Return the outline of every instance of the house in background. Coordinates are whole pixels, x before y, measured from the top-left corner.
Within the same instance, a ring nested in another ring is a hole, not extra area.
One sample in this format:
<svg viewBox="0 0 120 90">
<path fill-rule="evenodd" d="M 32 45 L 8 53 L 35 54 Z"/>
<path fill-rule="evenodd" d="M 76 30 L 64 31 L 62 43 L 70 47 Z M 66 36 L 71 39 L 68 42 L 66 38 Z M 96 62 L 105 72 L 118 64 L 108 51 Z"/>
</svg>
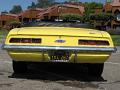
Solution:
<svg viewBox="0 0 120 90">
<path fill-rule="evenodd" d="M 117 18 L 112 20 L 107 20 L 109 21 L 105 23 L 107 27 L 108 26 L 115 28 L 118 26 L 120 27 L 120 0 L 106 0 L 106 2 L 103 8 L 96 8 L 95 14 L 96 12 L 96 14 L 101 13 L 107 13 L 112 14 Z M 96 21 L 94 24 L 95 26 Z M 101 26 L 100 22 L 99 25 Z"/>
<path fill-rule="evenodd" d="M 96 8 L 96 13 L 98 13 L 103 12 L 116 14 L 118 11 L 120 14 L 120 0 L 106 0 L 106 2 L 103 8 Z"/>
<path fill-rule="evenodd" d="M 0 27 L 5 27 L 3 26 L 7 25 L 12 21 L 19 21 L 18 17 L 19 16 L 15 14 L 3 13 L 5 14 L 1 14 L 0 17 Z"/>
<path fill-rule="evenodd" d="M 77 14 L 81 16 L 82 16 L 85 10 L 84 6 L 81 4 L 74 4 L 70 3 L 72 4 L 67 4 L 55 5 L 48 8 L 43 12 L 41 12 L 38 14 L 38 18 L 41 19 L 48 20 L 52 20 L 59 19 L 59 16 L 63 14 Z"/>
<path fill-rule="evenodd" d="M 38 19 L 37 15 L 45 10 L 41 8 L 33 8 L 35 9 L 30 9 L 26 10 L 18 15 L 19 20 L 21 23 L 25 23 L 34 21 Z"/>
<path fill-rule="evenodd" d="M 54 5 L 50 7 L 46 8 L 33 8 L 26 10 L 19 14 L 9 14 L 11 13 L 1 14 L 0 17 L 0 27 L 5 27 L 3 26 L 7 25 L 12 21 L 17 21 L 22 23 L 26 23 L 31 22 L 38 20 L 52 20 L 59 19 L 59 16 L 62 14 L 77 14 L 81 16 L 82 16 L 85 10 L 84 6 L 82 4 L 68 3 L 66 4 L 62 4 Z"/>
<path fill-rule="evenodd" d="M 15 21 L 23 23 L 31 22 L 37 20 L 38 19 L 37 16 L 40 12 L 44 11 L 44 9 L 38 8 L 33 8 L 35 9 L 30 9 L 26 10 L 19 14 L 3 13 L 1 13 L 0 18 L 0 27 L 5 27 L 3 26 L 9 25 L 10 22 Z"/>
</svg>

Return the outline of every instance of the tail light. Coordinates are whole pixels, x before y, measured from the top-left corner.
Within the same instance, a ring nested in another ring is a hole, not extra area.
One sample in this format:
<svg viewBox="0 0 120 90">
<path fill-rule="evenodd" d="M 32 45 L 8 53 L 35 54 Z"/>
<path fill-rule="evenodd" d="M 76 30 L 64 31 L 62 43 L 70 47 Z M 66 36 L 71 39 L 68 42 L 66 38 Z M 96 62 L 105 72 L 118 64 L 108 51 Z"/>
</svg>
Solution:
<svg viewBox="0 0 120 90">
<path fill-rule="evenodd" d="M 19 38 L 11 38 L 10 41 L 10 43 L 20 43 L 21 41 L 21 39 Z"/>
<path fill-rule="evenodd" d="M 10 43 L 41 43 L 41 39 L 39 38 L 11 38 L 10 41 Z"/>
<path fill-rule="evenodd" d="M 22 38 L 21 41 L 21 43 L 32 43 L 32 39 L 30 38 Z"/>
<path fill-rule="evenodd" d="M 108 41 L 96 40 L 79 40 L 78 43 L 80 45 L 104 45 L 108 46 L 109 44 L 109 42 Z"/>
</svg>

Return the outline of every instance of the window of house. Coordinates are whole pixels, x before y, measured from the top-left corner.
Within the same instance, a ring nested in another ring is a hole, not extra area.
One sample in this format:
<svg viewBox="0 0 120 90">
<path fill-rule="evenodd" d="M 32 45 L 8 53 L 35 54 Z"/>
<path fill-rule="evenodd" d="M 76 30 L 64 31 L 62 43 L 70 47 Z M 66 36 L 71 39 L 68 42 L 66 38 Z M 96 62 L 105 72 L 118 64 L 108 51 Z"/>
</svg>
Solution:
<svg viewBox="0 0 120 90">
<path fill-rule="evenodd" d="M 2 21 L 2 22 L 3 27 L 6 23 L 6 21 Z"/>
</svg>

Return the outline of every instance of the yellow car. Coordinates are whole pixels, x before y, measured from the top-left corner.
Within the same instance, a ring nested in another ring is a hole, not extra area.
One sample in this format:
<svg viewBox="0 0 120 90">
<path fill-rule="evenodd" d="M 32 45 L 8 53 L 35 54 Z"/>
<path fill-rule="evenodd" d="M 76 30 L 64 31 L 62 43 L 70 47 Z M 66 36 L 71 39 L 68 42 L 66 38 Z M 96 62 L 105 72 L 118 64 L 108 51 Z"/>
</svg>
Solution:
<svg viewBox="0 0 120 90">
<path fill-rule="evenodd" d="M 85 64 L 88 69 L 88 72 L 93 75 L 98 76 L 100 76 L 102 73 L 104 65 L 104 62 L 108 59 L 112 52 L 113 52 L 116 50 L 113 44 L 112 40 L 110 36 L 107 32 L 94 30 L 92 29 L 79 28 L 65 27 L 55 27 L 47 26 L 44 26 L 40 27 L 28 27 L 18 28 L 12 29 L 9 33 L 7 37 L 4 46 L 3 44 L 3 49 L 7 50 L 9 52 L 8 53 L 13 60 L 13 68 L 14 72 L 25 72 L 27 69 L 27 64 L 33 62 L 40 62 L 44 63 L 48 62 L 53 63 L 67 63 L 82 64 L 80 63 Z"/>
</svg>

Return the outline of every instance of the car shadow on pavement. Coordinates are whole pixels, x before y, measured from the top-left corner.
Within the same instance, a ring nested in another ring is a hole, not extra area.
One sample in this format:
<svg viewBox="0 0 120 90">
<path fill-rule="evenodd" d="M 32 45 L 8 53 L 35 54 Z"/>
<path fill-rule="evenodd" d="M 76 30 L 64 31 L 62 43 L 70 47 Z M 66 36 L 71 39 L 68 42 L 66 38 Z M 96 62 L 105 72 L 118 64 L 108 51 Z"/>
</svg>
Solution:
<svg viewBox="0 0 120 90">
<path fill-rule="evenodd" d="M 51 81 L 80 81 L 89 82 L 94 81 L 101 82 L 105 82 L 108 80 L 103 80 L 105 79 L 101 76 L 102 77 L 96 77 L 88 75 L 85 69 L 85 68 L 79 66 L 79 67 L 75 65 L 68 65 L 64 64 L 66 65 L 61 64 L 63 65 L 55 64 L 54 65 L 52 64 L 48 65 L 31 65 L 29 66 L 29 70 L 25 73 L 19 74 L 21 73 L 17 74 L 19 73 L 14 73 L 10 76 L 8 77 L 12 78 L 16 78 L 27 79 L 36 80 Z"/>
</svg>

